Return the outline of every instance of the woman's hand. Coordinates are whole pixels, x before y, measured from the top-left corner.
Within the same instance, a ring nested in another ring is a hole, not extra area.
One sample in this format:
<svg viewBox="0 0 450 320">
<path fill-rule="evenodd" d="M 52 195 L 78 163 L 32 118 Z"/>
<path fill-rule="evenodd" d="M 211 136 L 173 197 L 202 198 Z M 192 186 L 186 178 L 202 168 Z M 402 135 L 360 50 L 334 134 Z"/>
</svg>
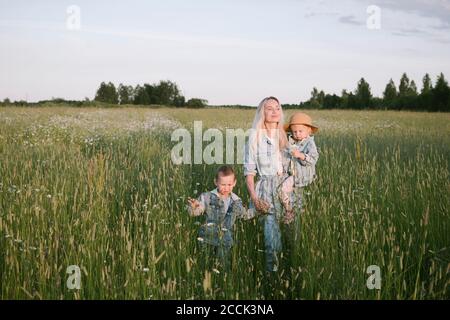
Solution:
<svg viewBox="0 0 450 320">
<path fill-rule="evenodd" d="M 253 202 L 255 206 L 256 210 L 262 214 L 267 214 L 269 211 L 270 207 L 270 203 L 269 203 L 266 201 L 259 198 L 255 198 L 257 199 L 252 199 Z"/>
<path fill-rule="evenodd" d="M 294 211 L 293 210 L 289 210 L 287 211 L 286 211 L 283 221 L 285 224 L 289 224 L 293 222 L 295 217 Z"/>
<path fill-rule="evenodd" d="M 246 178 L 247 189 L 250 195 L 250 198 L 253 203 L 257 211 L 262 214 L 267 214 L 270 208 L 270 203 L 267 202 L 259 198 L 258 198 L 257 194 L 255 190 L 254 175 L 247 175 Z"/>
</svg>

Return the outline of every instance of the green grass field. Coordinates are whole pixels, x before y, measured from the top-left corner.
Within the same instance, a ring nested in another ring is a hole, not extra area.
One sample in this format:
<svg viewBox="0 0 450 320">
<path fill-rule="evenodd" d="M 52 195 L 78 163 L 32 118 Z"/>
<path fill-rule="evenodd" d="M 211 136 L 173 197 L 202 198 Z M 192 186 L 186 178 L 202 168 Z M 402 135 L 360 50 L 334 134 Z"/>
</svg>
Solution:
<svg viewBox="0 0 450 320">
<path fill-rule="evenodd" d="M 257 220 L 237 221 L 232 271 L 227 274 L 202 268 L 196 240 L 198 224 L 204 220 L 189 217 L 185 208 L 186 199 L 213 188 L 213 177 L 218 165 L 174 165 L 170 159 L 172 129 L 183 127 L 192 130 L 193 120 L 203 121 L 203 128 L 249 128 L 254 115 L 253 110 L 207 109 L 169 109 L 123 108 L 119 109 L 71 108 L 4 108 L 0 111 L 0 299 L 264 299 L 265 276 L 262 231 Z M 306 190 L 305 210 L 301 217 L 301 237 L 290 258 L 280 271 L 272 297 L 279 299 L 449 299 L 450 265 L 450 114 L 377 111 L 309 111 L 320 130 L 316 137 L 320 158 L 317 166 L 318 180 Z M 368 290 L 366 268 L 377 264 L 381 269 L 381 289 Z M 81 289 L 67 289 L 67 269 L 72 264 L 81 268 Z M 241 165 L 236 165 L 239 180 L 234 191 L 247 203 L 248 199 Z"/>
</svg>

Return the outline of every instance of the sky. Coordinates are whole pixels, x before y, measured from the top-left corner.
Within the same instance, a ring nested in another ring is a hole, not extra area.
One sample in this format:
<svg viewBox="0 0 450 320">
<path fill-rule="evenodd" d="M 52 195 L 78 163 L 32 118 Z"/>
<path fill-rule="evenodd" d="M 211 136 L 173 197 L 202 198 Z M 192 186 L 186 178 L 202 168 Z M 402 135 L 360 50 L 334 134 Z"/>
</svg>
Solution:
<svg viewBox="0 0 450 320">
<path fill-rule="evenodd" d="M 416 82 L 420 90 L 424 74 L 429 73 L 434 82 L 441 71 L 450 79 L 450 0 L 344 0 L 340 1 L 276 0 L 232 0 L 98 1 L 65 0 L 51 1 L 10 1 L 0 0 L 0 99 L 35 101 L 54 98 L 81 100 L 86 97 L 93 99 L 101 81 L 133 85 L 170 80 L 176 82 L 187 99 L 195 97 L 207 99 L 211 105 L 257 105 L 262 98 L 271 95 L 277 96 L 282 103 L 297 103 L 309 99 L 313 87 L 339 95 L 343 89 L 354 90 L 359 79 L 363 77 L 368 81 L 375 96 L 380 96 L 391 77 L 397 85 L 403 72 Z"/>
</svg>

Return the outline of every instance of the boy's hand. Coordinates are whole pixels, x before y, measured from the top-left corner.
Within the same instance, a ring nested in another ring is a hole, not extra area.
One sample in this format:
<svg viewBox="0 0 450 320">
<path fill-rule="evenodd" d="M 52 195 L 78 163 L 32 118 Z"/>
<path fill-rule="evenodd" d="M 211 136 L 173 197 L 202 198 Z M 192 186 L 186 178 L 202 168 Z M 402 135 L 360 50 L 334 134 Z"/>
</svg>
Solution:
<svg viewBox="0 0 450 320">
<path fill-rule="evenodd" d="M 189 198 L 187 199 L 189 200 L 187 200 L 189 204 L 191 207 L 191 208 L 195 209 L 199 207 L 200 207 L 200 203 L 197 199 Z"/>
<path fill-rule="evenodd" d="M 294 149 L 291 153 L 293 157 L 294 156 L 296 158 L 298 158 L 303 161 L 303 160 L 307 159 L 306 158 L 305 154 L 300 152 L 301 151 L 295 150 Z"/>
</svg>

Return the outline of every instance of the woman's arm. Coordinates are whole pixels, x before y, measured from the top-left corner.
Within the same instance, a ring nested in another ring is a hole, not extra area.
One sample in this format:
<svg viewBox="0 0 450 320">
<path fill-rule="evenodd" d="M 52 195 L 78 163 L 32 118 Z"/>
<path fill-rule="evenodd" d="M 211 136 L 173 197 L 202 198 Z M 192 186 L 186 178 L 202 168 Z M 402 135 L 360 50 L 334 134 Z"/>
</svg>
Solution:
<svg viewBox="0 0 450 320">
<path fill-rule="evenodd" d="M 254 175 L 247 175 L 246 178 L 246 183 L 247 187 L 251 200 L 253 203 L 256 209 L 259 213 L 265 214 L 269 211 L 270 207 L 270 203 L 266 201 L 259 198 L 256 192 L 255 188 Z"/>
<path fill-rule="evenodd" d="M 255 188 L 255 184 L 254 179 L 255 175 L 250 174 L 245 176 L 247 189 L 249 193 L 251 199 L 255 204 L 258 197 L 257 196 Z"/>
</svg>

